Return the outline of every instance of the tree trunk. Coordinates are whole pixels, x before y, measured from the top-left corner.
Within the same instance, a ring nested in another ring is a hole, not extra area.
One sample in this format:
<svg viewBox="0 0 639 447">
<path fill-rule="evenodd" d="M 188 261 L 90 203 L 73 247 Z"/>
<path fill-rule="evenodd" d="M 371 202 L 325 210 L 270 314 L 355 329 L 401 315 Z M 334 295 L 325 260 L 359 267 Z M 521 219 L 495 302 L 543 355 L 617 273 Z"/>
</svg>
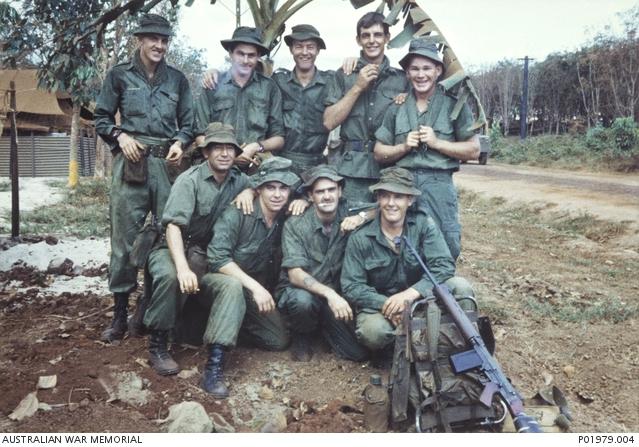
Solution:
<svg viewBox="0 0 639 447">
<path fill-rule="evenodd" d="M 71 125 L 70 152 L 69 155 L 69 166 L 68 187 L 73 189 L 77 187 L 79 176 L 78 149 L 80 118 L 80 104 L 74 102 L 73 107 L 73 111 Z"/>
</svg>

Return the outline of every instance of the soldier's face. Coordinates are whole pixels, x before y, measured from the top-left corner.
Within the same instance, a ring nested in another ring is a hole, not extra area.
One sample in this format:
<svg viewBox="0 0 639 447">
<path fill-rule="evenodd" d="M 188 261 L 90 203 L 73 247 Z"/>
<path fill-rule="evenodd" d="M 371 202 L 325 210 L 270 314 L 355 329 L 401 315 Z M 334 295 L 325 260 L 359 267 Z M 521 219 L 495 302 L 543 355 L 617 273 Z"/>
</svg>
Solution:
<svg viewBox="0 0 639 447">
<path fill-rule="evenodd" d="M 229 53 L 232 66 L 231 70 L 236 74 L 245 77 L 251 75 L 255 68 L 259 57 L 258 49 L 255 46 L 247 44 L 237 44 L 234 48 L 232 52 Z"/>
<path fill-rule="evenodd" d="M 413 57 L 407 68 L 406 72 L 408 80 L 412 84 L 414 91 L 418 94 L 422 93 L 427 94 L 434 90 L 437 80 L 442 73 L 442 66 L 428 58 L 420 56 L 413 56 Z"/>
<path fill-rule="evenodd" d="M 319 50 L 319 46 L 315 40 L 305 40 L 303 41 L 294 41 L 290 48 L 291 53 L 295 62 L 296 68 L 297 68 L 303 71 L 308 71 L 313 69 Z"/>
<path fill-rule="evenodd" d="M 362 48 L 365 58 L 369 60 L 374 60 L 383 56 L 384 54 L 385 45 L 389 42 L 390 36 L 384 32 L 384 27 L 380 24 L 376 24 L 368 28 L 361 28 L 357 37 L 357 43 Z"/>
<path fill-rule="evenodd" d="M 149 62 L 152 64 L 157 64 L 164 58 L 169 46 L 169 38 L 166 36 L 155 34 L 144 34 L 137 37 L 138 39 L 141 59 L 145 62 Z"/>
<path fill-rule="evenodd" d="M 314 205 L 317 211 L 321 215 L 330 215 L 336 212 L 341 194 L 341 188 L 337 182 L 324 178 L 320 178 L 313 184 L 312 189 L 309 193 L 309 198 Z"/>
<path fill-rule="evenodd" d="M 210 149 L 206 149 L 204 155 L 208 162 L 211 169 L 215 172 L 227 172 L 233 165 L 236 152 L 233 145 L 229 144 L 214 143 L 210 147 Z"/>
<path fill-rule="evenodd" d="M 399 224 L 404 222 L 407 210 L 413 202 L 413 196 L 382 190 L 377 191 L 377 200 L 381 215 L 381 219 L 387 223 L 392 224 Z"/>
<path fill-rule="evenodd" d="M 287 204 L 290 193 L 290 188 L 282 183 L 274 181 L 263 184 L 257 190 L 262 208 L 274 213 L 278 212 Z"/>
</svg>

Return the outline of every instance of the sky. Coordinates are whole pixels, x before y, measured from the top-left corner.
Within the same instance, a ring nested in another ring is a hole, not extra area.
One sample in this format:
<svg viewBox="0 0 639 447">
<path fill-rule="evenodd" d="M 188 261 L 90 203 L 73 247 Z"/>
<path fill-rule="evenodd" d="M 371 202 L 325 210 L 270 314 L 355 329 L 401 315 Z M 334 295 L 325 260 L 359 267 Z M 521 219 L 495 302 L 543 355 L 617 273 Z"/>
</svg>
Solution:
<svg viewBox="0 0 639 447">
<path fill-rule="evenodd" d="M 515 59 L 527 56 L 540 61 L 553 52 L 574 50 L 586 43 L 606 26 L 611 26 L 616 32 L 621 30 L 620 21 L 616 14 L 627 10 L 638 4 L 639 0 L 418 0 L 418 4 L 429 14 L 450 44 L 464 67 L 469 70 L 491 65 L 503 59 Z M 359 9 L 353 8 L 348 0 L 315 0 L 303 8 L 288 21 L 286 35 L 295 24 L 310 23 L 317 27 L 327 45 L 327 50 L 320 53 L 316 64 L 323 69 L 337 69 L 345 57 L 359 55 L 359 48 L 355 41 L 355 24 L 364 13 L 377 7 L 379 0 Z M 226 54 L 218 41 L 231 37 L 235 24 L 235 0 L 219 0 L 212 6 L 209 1 L 197 0 L 192 7 L 183 7 L 180 19 L 180 32 L 185 42 L 194 47 L 206 49 L 206 60 L 209 67 L 221 67 Z M 273 57 L 276 66 L 292 68 L 293 64 L 287 46 L 283 45 Z M 246 1 L 242 0 L 242 25 L 252 26 L 253 22 Z M 395 67 L 406 49 L 398 49 L 386 52 Z M 403 27 L 401 20 L 390 32 L 394 37 Z"/>
</svg>

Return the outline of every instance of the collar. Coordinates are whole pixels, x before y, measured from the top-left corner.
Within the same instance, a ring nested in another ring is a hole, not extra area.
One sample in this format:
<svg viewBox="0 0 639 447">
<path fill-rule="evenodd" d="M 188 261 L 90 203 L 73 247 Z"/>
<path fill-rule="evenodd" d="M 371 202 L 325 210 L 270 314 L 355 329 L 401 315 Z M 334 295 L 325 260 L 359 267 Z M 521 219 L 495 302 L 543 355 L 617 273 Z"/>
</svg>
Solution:
<svg viewBox="0 0 639 447">
<path fill-rule="evenodd" d="M 209 165 L 207 160 L 206 160 L 200 164 L 197 169 L 200 177 L 200 179 L 207 180 L 211 179 L 215 183 L 214 174 L 212 170 Z M 239 171 L 237 167 L 234 164 L 228 172 L 222 184 L 226 184 L 232 178 L 236 177 Z"/>
<path fill-rule="evenodd" d="M 258 74 L 254 69 L 248 81 L 244 86 L 245 87 L 241 87 L 234 80 L 230 69 L 222 74 L 222 80 L 219 82 L 222 83 L 231 84 L 240 88 L 244 88 L 248 87 L 251 83 L 259 81 Z"/>
<path fill-rule="evenodd" d="M 365 235 L 374 239 L 381 245 L 390 249 L 386 241 L 386 238 L 382 232 L 381 227 L 381 210 L 373 221 L 372 221 L 361 230 Z M 404 226 L 403 231 L 403 235 L 407 234 L 407 228 L 415 225 L 417 219 L 415 214 L 409 211 L 408 211 L 405 218 Z"/>
<path fill-rule="evenodd" d="M 308 88 L 316 84 L 326 84 L 327 82 L 326 78 L 324 73 L 315 66 L 315 72 L 313 77 L 309 83 L 305 88 Z M 297 78 L 295 72 L 295 66 L 293 68 L 288 75 L 287 82 L 292 82 L 297 84 L 301 86 L 301 84 Z"/>
<path fill-rule="evenodd" d="M 314 205 L 308 208 L 309 218 L 311 225 L 312 231 L 323 231 L 324 226 L 317 215 Z M 344 198 L 340 198 L 338 204 L 336 215 L 333 223 L 341 224 L 342 221 L 346 216 L 348 212 L 347 207 L 347 203 Z"/>
<path fill-rule="evenodd" d="M 139 47 L 135 52 L 133 57 L 130 63 L 129 69 L 134 69 L 140 73 L 144 78 L 152 86 L 161 84 L 165 79 L 167 75 L 167 66 L 166 62 L 164 58 L 159 62 L 156 68 L 155 73 L 152 80 L 149 80 L 147 75 L 146 70 L 141 60 Z"/>
<path fill-rule="evenodd" d="M 369 61 L 365 59 L 363 55 L 363 51 L 360 51 L 360 56 L 356 65 L 354 72 L 359 72 L 362 68 L 370 63 Z M 384 56 L 381 64 L 380 65 L 380 74 L 386 71 L 386 70 L 390 68 L 390 62 L 387 56 Z"/>
</svg>

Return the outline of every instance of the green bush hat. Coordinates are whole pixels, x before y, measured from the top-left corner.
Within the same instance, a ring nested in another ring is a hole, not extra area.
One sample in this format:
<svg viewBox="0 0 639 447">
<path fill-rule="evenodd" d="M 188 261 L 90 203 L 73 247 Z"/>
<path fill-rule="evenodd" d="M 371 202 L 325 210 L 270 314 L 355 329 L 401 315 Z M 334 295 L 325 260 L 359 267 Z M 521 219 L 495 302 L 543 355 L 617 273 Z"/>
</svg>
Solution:
<svg viewBox="0 0 639 447">
<path fill-rule="evenodd" d="M 324 40 L 320 37 L 320 33 L 314 26 L 307 24 L 301 24 L 291 27 L 291 34 L 285 36 L 284 40 L 287 46 L 291 47 L 294 41 L 316 40 L 320 49 L 327 49 Z"/>
<path fill-rule="evenodd" d="M 257 171 L 251 177 L 251 181 L 253 188 L 257 188 L 266 183 L 276 181 L 288 186 L 293 190 L 300 181 L 299 177 L 290 170 L 293 161 L 282 157 L 274 156 L 263 160 Z"/>
<path fill-rule="evenodd" d="M 379 190 L 383 190 L 395 193 L 416 196 L 421 195 L 421 191 L 414 186 L 414 178 L 412 173 L 406 169 L 394 166 L 380 170 L 380 181 L 368 188 L 373 193 Z"/>
<path fill-rule="evenodd" d="M 133 35 L 155 34 L 170 37 L 174 34 L 173 33 L 169 21 L 160 15 L 154 14 L 145 14 L 139 19 L 138 26 L 133 32 Z"/>
<path fill-rule="evenodd" d="M 235 45 L 242 43 L 256 46 L 261 56 L 268 54 L 270 50 L 262 44 L 262 31 L 258 28 L 241 26 L 235 29 L 231 39 L 221 40 L 221 43 L 225 50 L 231 52 Z"/>
<path fill-rule="evenodd" d="M 230 144 L 234 146 L 237 157 L 242 151 L 235 137 L 234 128 L 230 125 L 219 122 L 212 122 L 207 127 L 204 134 L 204 139 L 203 143 L 199 145 L 200 150 L 202 150 L 213 144 Z"/>
<path fill-rule="evenodd" d="M 302 180 L 303 182 L 302 187 L 306 190 L 310 189 L 317 180 L 321 178 L 326 178 L 342 185 L 344 178 L 339 176 L 335 167 L 325 164 L 321 164 L 307 170 L 301 174 Z"/>
<path fill-rule="evenodd" d="M 412 57 L 416 55 L 425 57 L 439 64 L 443 67 L 443 61 L 439 53 L 436 45 L 430 41 L 424 38 L 417 38 L 410 41 L 409 51 L 399 62 L 400 66 L 406 71 Z"/>
</svg>

